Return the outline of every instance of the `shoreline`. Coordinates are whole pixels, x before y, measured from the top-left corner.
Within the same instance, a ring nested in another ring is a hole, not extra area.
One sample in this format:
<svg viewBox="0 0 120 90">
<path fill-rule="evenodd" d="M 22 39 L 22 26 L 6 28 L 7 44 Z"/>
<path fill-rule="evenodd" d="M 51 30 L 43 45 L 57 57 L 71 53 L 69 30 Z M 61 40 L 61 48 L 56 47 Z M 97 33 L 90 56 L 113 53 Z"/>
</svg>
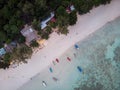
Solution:
<svg viewBox="0 0 120 90">
<path fill-rule="evenodd" d="M 59 35 L 55 33 L 52 33 L 49 40 L 48 41 L 48 45 L 42 49 L 37 52 L 38 53 L 33 54 L 30 60 L 29 59 L 27 64 L 22 64 L 15 68 L 11 68 L 4 70 L 0 69 L 0 84 L 1 90 L 15 90 L 20 87 L 27 82 L 33 77 L 37 75 L 37 74 L 41 72 L 52 63 L 52 61 L 61 56 L 62 54 L 63 53 L 72 46 L 79 41 L 81 41 L 96 31 L 107 23 L 111 21 L 120 16 L 119 8 L 120 8 L 119 4 L 120 2 L 119 0 L 115 0 L 110 3 L 112 4 L 108 4 L 104 6 L 102 5 L 98 7 L 91 10 L 90 13 L 88 13 L 84 15 L 80 16 L 79 14 L 77 24 L 73 26 L 69 26 L 69 33 L 67 36 L 63 35 Z"/>
</svg>

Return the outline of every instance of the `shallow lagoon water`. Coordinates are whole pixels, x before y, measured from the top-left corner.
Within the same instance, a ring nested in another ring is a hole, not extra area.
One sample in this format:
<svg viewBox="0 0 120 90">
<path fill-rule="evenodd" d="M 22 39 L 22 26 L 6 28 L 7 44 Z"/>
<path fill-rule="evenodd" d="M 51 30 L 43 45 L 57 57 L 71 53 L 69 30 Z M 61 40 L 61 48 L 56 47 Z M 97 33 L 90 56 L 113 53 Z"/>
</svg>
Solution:
<svg viewBox="0 0 120 90">
<path fill-rule="evenodd" d="M 62 60 L 63 66 L 58 70 L 51 73 L 48 71 L 44 72 L 44 71 L 40 73 L 34 77 L 27 83 L 17 90 L 120 90 L 120 17 L 119 17 L 113 21 L 110 22 L 105 25 L 97 31 L 94 33 L 90 35 L 84 40 L 80 42 L 76 43 L 78 44 L 80 49 L 78 50 L 75 49 L 74 46 L 67 50 L 59 59 Z M 71 62 L 66 65 L 63 64 L 67 61 L 65 60 L 68 55 L 72 60 Z M 47 87 L 43 87 L 41 83 L 43 79 L 44 80 L 45 80 L 48 86 Z M 52 80 L 52 77 L 56 77 L 60 80 L 56 82 Z M 77 66 L 80 66 L 82 68 L 82 72 L 78 72 L 80 71 L 77 69 Z M 55 66 L 50 66 L 53 67 L 53 70 L 59 66 L 59 64 Z M 45 73 L 49 75 L 46 77 L 41 74 L 41 73 Z M 74 55 L 75 53 L 75 57 Z"/>
</svg>

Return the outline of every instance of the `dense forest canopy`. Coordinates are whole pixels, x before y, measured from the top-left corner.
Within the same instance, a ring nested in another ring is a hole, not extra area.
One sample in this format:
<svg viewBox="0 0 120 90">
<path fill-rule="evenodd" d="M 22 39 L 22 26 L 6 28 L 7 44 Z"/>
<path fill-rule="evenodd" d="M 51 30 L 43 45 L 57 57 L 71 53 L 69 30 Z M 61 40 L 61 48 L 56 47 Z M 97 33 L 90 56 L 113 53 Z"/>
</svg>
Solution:
<svg viewBox="0 0 120 90">
<path fill-rule="evenodd" d="M 0 0 L 0 48 L 1 48 L 5 45 L 3 44 L 8 44 L 12 41 L 17 41 L 17 43 L 24 43 L 25 41 L 25 37 L 22 36 L 20 32 L 20 31 L 24 26 L 26 24 L 31 25 L 38 31 L 38 35 L 39 35 L 43 38 L 48 39 L 52 29 L 50 28 L 53 28 L 58 27 L 58 31 L 61 33 L 66 34 L 69 32 L 67 28 L 69 25 L 73 25 L 75 24 L 77 20 L 77 14 L 76 16 L 77 11 L 79 14 L 84 14 L 88 12 L 94 7 L 98 6 L 102 4 L 104 5 L 108 3 L 110 3 L 111 0 Z M 40 29 L 40 25 L 41 21 L 45 19 L 49 16 L 52 11 L 56 12 L 55 13 L 56 22 L 54 23 L 48 23 L 50 24 L 46 27 L 46 31 Z M 74 5 L 75 9 L 76 10 L 70 13 L 67 13 L 66 10 L 70 5 Z M 32 46 L 37 46 L 37 44 L 35 42 L 30 45 Z M 4 55 L 8 58 L 9 55 Z M 16 57 L 17 57 L 17 55 L 13 53 Z M 21 48 L 17 49 L 16 50 L 16 51 L 20 49 Z M 22 54 L 18 55 L 21 56 L 21 55 Z M 7 64 L 9 64 L 8 62 Z"/>
<path fill-rule="evenodd" d="M 81 14 L 88 12 L 93 6 L 97 6 L 101 4 L 105 4 L 110 2 L 112 0 L 0 0 L 0 39 L 0 44 L 4 42 L 6 42 L 8 43 L 13 40 L 16 39 L 17 39 L 19 43 L 24 42 L 24 40 L 20 33 L 20 31 L 23 27 L 23 25 L 27 23 L 30 24 L 34 20 L 40 21 L 44 19 L 49 15 L 51 11 L 55 11 L 58 8 L 64 10 L 64 8 L 68 7 L 70 4 L 74 4 L 76 9 Z M 62 12 L 59 9 L 58 11 L 60 12 L 57 12 L 58 14 Z M 61 16 L 61 14 L 59 18 L 63 18 Z M 2 38 L 3 36 L 3 39 L 1 39 Z M 64 14 L 63 16 L 65 16 Z"/>
</svg>

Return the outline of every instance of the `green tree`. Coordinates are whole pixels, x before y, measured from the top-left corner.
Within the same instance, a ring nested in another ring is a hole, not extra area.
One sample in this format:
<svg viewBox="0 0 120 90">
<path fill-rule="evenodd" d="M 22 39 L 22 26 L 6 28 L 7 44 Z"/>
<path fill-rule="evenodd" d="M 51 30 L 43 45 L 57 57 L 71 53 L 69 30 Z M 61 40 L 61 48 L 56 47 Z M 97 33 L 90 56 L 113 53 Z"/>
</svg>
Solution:
<svg viewBox="0 0 120 90">
<path fill-rule="evenodd" d="M 57 27 L 57 23 L 55 22 L 50 22 L 49 24 L 52 28 L 56 28 Z"/>
<path fill-rule="evenodd" d="M 33 6 L 34 8 L 33 4 L 27 1 L 26 1 L 22 9 L 25 14 L 30 15 L 34 15 L 34 11 Z"/>
<path fill-rule="evenodd" d="M 7 38 L 6 34 L 2 31 L 0 31 L 0 48 L 4 47 L 3 42 L 7 40 Z"/>
<path fill-rule="evenodd" d="M 52 28 L 49 26 L 47 26 L 45 30 L 46 33 L 51 34 L 52 32 Z"/>
<path fill-rule="evenodd" d="M 4 62 L 4 63 L 9 64 L 10 64 L 11 60 L 11 56 L 10 53 L 6 53 L 4 56 L 4 60 L 3 58 Z"/>
<path fill-rule="evenodd" d="M 94 0 L 92 1 L 94 6 L 99 6 L 101 2 L 101 0 Z"/>
<path fill-rule="evenodd" d="M 5 26 L 3 27 L 5 32 L 7 33 L 11 33 L 9 29 L 10 28 L 9 24 L 5 24 L 7 25 L 3 25 Z"/>
<path fill-rule="evenodd" d="M 58 16 L 57 21 L 58 27 L 67 26 L 68 26 L 69 22 L 69 16 L 65 17 L 66 16 Z"/>
<path fill-rule="evenodd" d="M 9 68 L 9 65 L 11 65 L 0 61 L 0 68 L 7 69 L 5 68 Z"/>
<path fill-rule="evenodd" d="M 9 20 L 11 16 L 11 12 L 8 7 L 7 5 L 3 5 L 5 6 L 0 10 L 2 10 L 1 14 L 2 12 L 2 16 L 5 17 L 3 18 Z"/>
<path fill-rule="evenodd" d="M 77 20 L 77 16 L 76 11 L 72 11 L 69 15 L 69 25 L 73 25 L 76 24 Z"/>
<path fill-rule="evenodd" d="M 64 27 L 60 27 L 59 30 L 60 33 L 63 34 L 67 35 L 69 33 L 69 29 L 68 31 L 67 26 L 62 26 Z"/>
<path fill-rule="evenodd" d="M 8 38 L 6 41 L 6 42 L 8 45 L 11 41 L 12 43 L 12 40 Z"/>
<path fill-rule="evenodd" d="M 36 4 L 34 5 L 39 5 L 41 7 L 45 7 L 46 5 L 46 0 L 35 0 L 35 2 L 32 2 Z"/>
<path fill-rule="evenodd" d="M 25 37 L 20 34 L 19 38 L 18 39 L 18 43 L 24 43 L 25 41 Z"/>
<path fill-rule="evenodd" d="M 32 23 L 33 28 L 38 31 L 41 30 L 40 26 L 40 22 L 35 19 L 34 19 Z"/>
<path fill-rule="evenodd" d="M 64 7 L 63 6 L 59 6 L 56 11 L 56 15 L 59 16 L 66 16 L 67 14 L 67 13 Z"/>
<path fill-rule="evenodd" d="M 70 4 L 70 1 L 68 0 L 62 0 L 62 5 L 67 8 Z"/>
<path fill-rule="evenodd" d="M 26 63 L 28 61 L 25 59 L 31 58 L 32 53 L 32 49 L 29 47 L 25 45 L 21 45 L 20 47 L 14 49 L 12 55 L 11 53 L 11 57 L 12 61 L 17 63 L 22 62 Z"/>
<path fill-rule="evenodd" d="M 43 32 L 42 30 L 39 30 L 37 34 L 41 36 L 42 36 Z"/>
<path fill-rule="evenodd" d="M 36 41 L 32 41 L 30 45 L 31 47 L 36 48 L 34 47 L 39 47 L 39 45 Z"/>
<path fill-rule="evenodd" d="M 6 34 L 2 31 L 0 31 L 0 42 L 6 41 L 7 39 L 7 38 Z"/>
<path fill-rule="evenodd" d="M 47 26 L 44 31 L 40 32 L 39 33 L 43 39 L 48 39 L 50 34 L 51 34 L 52 30 L 53 29 L 49 26 Z"/>
<path fill-rule="evenodd" d="M 48 0 L 47 2 L 49 3 L 47 3 L 49 7 L 53 10 L 55 10 L 57 7 L 61 5 L 62 1 L 63 0 L 51 0 L 53 1 Z"/>
<path fill-rule="evenodd" d="M 84 14 L 90 11 L 91 8 L 92 10 L 93 4 L 92 6 L 92 1 L 90 0 L 73 0 L 72 2 L 74 3 L 75 7 L 79 13 L 80 14 Z"/>
<path fill-rule="evenodd" d="M 52 28 L 49 26 L 47 26 L 45 30 L 45 32 L 44 30 L 41 36 L 43 39 L 48 39 L 51 32 L 52 32 Z"/>
<path fill-rule="evenodd" d="M 40 36 L 44 39 L 49 39 L 49 34 L 45 32 Z"/>
<path fill-rule="evenodd" d="M 11 34 L 17 35 L 18 33 L 19 35 L 19 30 L 17 26 L 15 25 L 11 25 L 10 28 Z"/>
</svg>

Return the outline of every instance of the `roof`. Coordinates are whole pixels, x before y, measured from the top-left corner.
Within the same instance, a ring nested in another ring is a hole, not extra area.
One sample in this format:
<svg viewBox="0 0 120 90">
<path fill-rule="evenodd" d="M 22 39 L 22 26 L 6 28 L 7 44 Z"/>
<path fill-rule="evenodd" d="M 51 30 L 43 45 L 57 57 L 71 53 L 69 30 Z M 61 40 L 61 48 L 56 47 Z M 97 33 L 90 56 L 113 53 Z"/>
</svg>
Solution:
<svg viewBox="0 0 120 90">
<path fill-rule="evenodd" d="M 41 22 L 41 29 L 43 29 L 47 26 L 47 22 L 48 22 L 54 17 L 54 13 L 52 12 L 51 11 L 50 15 L 51 16 Z"/>
<path fill-rule="evenodd" d="M 71 11 L 75 10 L 75 9 L 74 5 L 71 5 L 70 8 Z"/>
<path fill-rule="evenodd" d="M 1 48 L 0 51 L 0 56 L 4 55 L 6 52 L 4 48 Z"/>
<path fill-rule="evenodd" d="M 16 46 L 17 48 L 17 43 L 16 42 L 12 42 L 9 44 L 5 44 L 4 48 L 6 51 L 7 52 L 12 52 L 12 51 Z"/>
<path fill-rule="evenodd" d="M 17 43 L 13 41 L 14 42 L 12 42 L 9 44 L 13 47 L 16 47 L 17 45 Z"/>
<path fill-rule="evenodd" d="M 46 23 L 41 23 L 41 29 L 43 29 L 48 25 Z"/>
<path fill-rule="evenodd" d="M 21 30 L 21 34 L 26 37 L 28 35 L 33 32 L 33 29 L 31 27 L 27 26 L 25 28 Z"/>
<path fill-rule="evenodd" d="M 26 26 L 20 31 L 22 35 L 26 38 L 26 42 L 30 43 L 31 41 L 37 39 L 37 34 L 36 34 L 34 29 L 30 26 Z"/>
<path fill-rule="evenodd" d="M 56 22 L 56 19 L 53 17 L 51 20 L 51 22 Z"/>
</svg>

